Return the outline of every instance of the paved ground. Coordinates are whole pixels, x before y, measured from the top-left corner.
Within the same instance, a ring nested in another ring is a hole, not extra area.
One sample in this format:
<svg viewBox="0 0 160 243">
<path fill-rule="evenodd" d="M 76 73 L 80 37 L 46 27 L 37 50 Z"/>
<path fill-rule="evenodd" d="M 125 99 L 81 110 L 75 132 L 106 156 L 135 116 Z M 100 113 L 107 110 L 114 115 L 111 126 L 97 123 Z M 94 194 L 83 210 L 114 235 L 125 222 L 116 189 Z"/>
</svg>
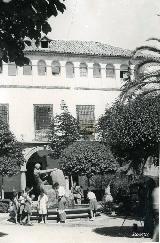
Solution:
<svg viewBox="0 0 160 243">
<path fill-rule="evenodd" d="M 35 221 L 33 226 L 27 226 L 15 225 L 6 221 L 8 216 L 4 214 L 0 216 L 0 242 L 3 243 L 53 243 L 51 242 L 60 243 L 101 243 L 109 241 L 114 243 L 115 242 L 121 243 L 130 242 L 140 243 L 143 242 L 150 242 L 150 239 L 137 236 L 132 237 L 132 231 L 131 231 L 133 223 L 137 223 L 139 227 L 141 223 L 134 220 L 127 220 L 122 228 L 121 227 L 123 220 L 122 218 L 118 218 L 110 217 L 104 215 L 97 217 L 94 222 L 88 221 L 88 219 L 74 220 L 68 220 L 66 224 L 57 224 L 53 221 L 49 221 L 46 225 L 42 224 L 38 225 Z"/>
</svg>

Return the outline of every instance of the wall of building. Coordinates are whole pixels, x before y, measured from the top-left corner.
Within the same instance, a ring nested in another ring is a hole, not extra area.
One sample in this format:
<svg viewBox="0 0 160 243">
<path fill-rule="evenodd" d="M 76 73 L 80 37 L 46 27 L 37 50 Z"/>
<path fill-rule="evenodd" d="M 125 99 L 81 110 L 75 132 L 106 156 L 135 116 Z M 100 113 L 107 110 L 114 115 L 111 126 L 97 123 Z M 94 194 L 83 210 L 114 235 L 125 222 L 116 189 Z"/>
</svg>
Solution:
<svg viewBox="0 0 160 243">
<path fill-rule="evenodd" d="M 9 123 L 11 131 L 14 133 L 19 141 L 31 142 L 35 140 L 34 121 L 34 104 L 53 104 L 53 115 L 60 113 L 60 104 L 63 99 L 68 106 L 70 111 L 76 118 L 76 105 L 95 105 L 95 115 L 96 121 L 102 113 L 103 114 L 106 106 L 111 105 L 119 94 L 119 90 L 122 84 L 120 77 L 120 65 L 128 62 L 127 58 L 109 58 L 80 56 L 78 57 L 74 56 L 54 55 L 43 53 L 33 53 L 28 56 L 32 63 L 32 75 L 23 75 L 23 67 L 17 67 L 17 76 L 8 76 L 8 65 L 3 63 L 3 71 L 0 75 L 0 104 L 9 104 Z M 73 61 L 75 68 L 75 78 L 66 78 L 65 65 L 67 61 Z M 37 62 L 42 59 L 46 61 L 47 65 L 47 74 L 44 76 L 39 76 L 37 69 Z M 59 60 L 61 67 L 61 74 L 58 76 L 53 76 L 51 70 L 51 64 L 53 60 Z M 93 63 L 97 62 L 100 63 L 102 71 L 102 78 L 93 78 Z M 110 63 L 114 64 L 115 70 L 115 78 L 106 78 L 106 64 Z M 80 62 L 86 62 L 88 66 L 88 77 L 80 77 L 80 71 L 79 66 Z"/>
</svg>

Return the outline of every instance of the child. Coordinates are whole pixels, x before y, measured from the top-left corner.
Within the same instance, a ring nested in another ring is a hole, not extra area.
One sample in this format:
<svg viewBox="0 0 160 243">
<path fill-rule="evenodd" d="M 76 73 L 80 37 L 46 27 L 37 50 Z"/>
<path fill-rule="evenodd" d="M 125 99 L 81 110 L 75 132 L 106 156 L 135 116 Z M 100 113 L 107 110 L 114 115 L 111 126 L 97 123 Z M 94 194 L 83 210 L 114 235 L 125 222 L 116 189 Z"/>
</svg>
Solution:
<svg viewBox="0 0 160 243">
<path fill-rule="evenodd" d="M 43 218 L 43 222 L 46 223 L 46 219 L 48 206 L 48 198 L 46 194 L 44 192 L 43 188 L 41 188 L 41 192 L 38 198 L 38 207 L 39 217 L 38 222 L 39 224 L 42 220 Z"/>
<path fill-rule="evenodd" d="M 13 193 L 13 197 L 12 202 L 10 208 L 10 215 L 12 221 L 13 219 L 14 223 L 18 224 L 17 223 L 17 216 L 19 207 L 18 200 L 18 193 L 14 191 Z"/>
<path fill-rule="evenodd" d="M 25 205 L 24 208 L 24 214 L 25 216 L 23 220 L 22 219 L 22 223 L 23 225 L 27 223 L 27 225 L 32 226 L 33 224 L 31 223 L 31 219 L 30 219 L 32 211 L 32 197 L 29 196 L 29 192 L 27 189 L 25 194 L 24 192 Z"/>
<path fill-rule="evenodd" d="M 87 196 L 89 200 L 89 204 L 90 214 L 90 220 L 93 221 L 94 221 L 96 213 L 97 207 L 97 202 L 95 194 L 89 189 L 88 192 Z"/>
<path fill-rule="evenodd" d="M 59 185 L 59 183 L 55 183 L 54 186 L 55 190 L 57 191 L 58 205 L 58 210 L 57 223 L 65 223 L 66 219 L 66 215 L 65 210 L 66 204 L 65 191 L 64 187 Z"/>
<path fill-rule="evenodd" d="M 22 224 L 22 219 L 24 212 L 25 202 L 24 191 L 22 191 L 20 196 L 18 200 L 19 202 L 19 216 L 20 224 Z"/>
</svg>

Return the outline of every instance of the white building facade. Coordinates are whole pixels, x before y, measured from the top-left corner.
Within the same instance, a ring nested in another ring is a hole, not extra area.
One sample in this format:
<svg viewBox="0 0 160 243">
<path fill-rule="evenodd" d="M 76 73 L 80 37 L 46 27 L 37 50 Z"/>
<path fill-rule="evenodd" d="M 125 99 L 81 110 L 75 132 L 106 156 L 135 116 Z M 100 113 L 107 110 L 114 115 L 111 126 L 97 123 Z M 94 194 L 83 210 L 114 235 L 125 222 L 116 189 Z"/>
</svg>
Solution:
<svg viewBox="0 0 160 243">
<path fill-rule="evenodd" d="M 61 103 L 63 99 L 69 110 L 74 117 L 77 117 L 81 125 L 82 129 L 86 128 L 92 133 L 95 124 L 99 117 L 104 113 L 106 106 L 111 105 L 115 100 L 119 94 L 123 78 L 128 69 L 128 62 L 131 55 L 130 51 L 97 42 L 67 41 L 50 40 L 45 36 L 41 41 L 40 45 L 36 47 L 34 42 L 26 41 L 25 55 L 31 62 L 23 67 L 18 67 L 13 63 L 7 64 L 2 62 L 0 77 L 0 116 L 8 122 L 11 130 L 19 141 L 24 144 L 24 153 L 26 160 L 26 165 L 28 160 L 35 152 L 43 149 L 43 145 L 47 145 L 47 141 L 46 132 L 49 126 L 51 120 L 54 115 L 61 113 Z M 21 189 L 25 189 L 26 183 L 24 180 L 26 168 L 22 169 L 21 174 Z M 92 139 L 94 139 L 94 134 L 92 134 Z"/>
</svg>

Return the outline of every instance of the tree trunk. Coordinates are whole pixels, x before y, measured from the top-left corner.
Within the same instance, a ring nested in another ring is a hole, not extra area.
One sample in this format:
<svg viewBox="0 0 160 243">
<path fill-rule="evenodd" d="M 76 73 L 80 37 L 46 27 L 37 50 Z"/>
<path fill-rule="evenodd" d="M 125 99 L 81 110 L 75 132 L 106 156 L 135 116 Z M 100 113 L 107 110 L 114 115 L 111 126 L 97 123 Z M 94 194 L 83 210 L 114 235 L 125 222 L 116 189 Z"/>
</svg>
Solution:
<svg viewBox="0 0 160 243">
<path fill-rule="evenodd" d="M 160 143 L 159 141 L 158 146 L 159 158 L 159 166 L 160 164 Z"/>
<path fill-rule="evenodd" d="M 1 198 L 4 199 L 4 178 L 2 174 L 2 179 L 1 192 Z"/>
<path fill-rule="evenodd" d="M 87 176 L 88 187 L 90 187 L 90 177 Z"/>
</svg>

